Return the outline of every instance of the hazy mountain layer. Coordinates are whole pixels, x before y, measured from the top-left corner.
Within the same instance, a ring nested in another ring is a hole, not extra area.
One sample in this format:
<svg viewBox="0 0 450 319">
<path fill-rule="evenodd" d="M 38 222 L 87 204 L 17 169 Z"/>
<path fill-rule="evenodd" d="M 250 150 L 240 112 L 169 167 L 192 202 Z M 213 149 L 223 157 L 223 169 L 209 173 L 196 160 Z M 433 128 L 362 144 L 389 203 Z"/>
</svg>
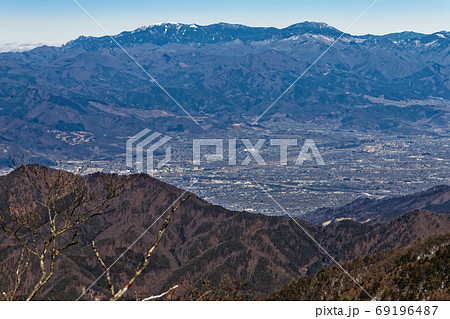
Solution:
<svg viewBox="0 0 450 319">
<path fill-rule="evenodd" d="M 185 109 L 202 123 L 201 129 L 108 37 L 81 37 L 61 47 L 41 47 L 28 52 L 0 54 L 0 143 L 4 154 L 19 153 L 40 158 L 54 159 L 110 158 L 123 153 L 123 139 L 146 127 L 160 131 L 216 132 L 237 123 L 251 123 L 323 52 L 340 36 L 341 32 L 325 24 L 305 22 L 282 29 L 249 27 L 222 23 L 206 26 L 174 24 L 164 24 L 141 28 L 131 32 L 124 32 L 114 37 Z M 343 129 L 372 130 L 434 134 L 449 128 L 450 72 L 449 33 L 443 31 L 428 35 L 408 32 L 378 36 L 353 36 L 346 33 L 260 121 L 268 121 L 275 112 L 278 120 L 288 119 L 336 124 Z"/>
</svg>

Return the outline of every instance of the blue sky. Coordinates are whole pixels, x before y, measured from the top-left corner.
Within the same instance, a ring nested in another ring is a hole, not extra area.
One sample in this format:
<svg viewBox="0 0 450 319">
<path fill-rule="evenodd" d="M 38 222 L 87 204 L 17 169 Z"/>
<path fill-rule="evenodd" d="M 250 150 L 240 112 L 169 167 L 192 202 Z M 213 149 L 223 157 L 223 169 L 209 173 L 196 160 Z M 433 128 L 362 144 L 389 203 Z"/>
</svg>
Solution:
<svg viewBox="0 0 450 319">
<path fill-rule="evenodd" d="M 78 0 L 110 33 L 118 33 L 124 30 L 131 30 L 140 26 L 163 22 L 173 22 L 207 24 L 222 22 L 238 23 L 256 26 L 269 26 L 284 27 L 294 23 L 305 21 L 316 21 L 325 22 L 344 31 L 370 4 L 373 0 L 231 0 L 224 1 L 212 0 L 166 0 L 160 1 L 146 0 Z M 0 0 L 0 45 L 10 43 L 35 43 L 60 44 L 82 35 L 104 36 L 103 31 L 89 19 L 72 0 Z M 380 0 L 349 32 L 353 34 L 382 34 L 407 30 L 429 33 L 444 30 L 450 31 L 450 0 Z"/>
</svg>

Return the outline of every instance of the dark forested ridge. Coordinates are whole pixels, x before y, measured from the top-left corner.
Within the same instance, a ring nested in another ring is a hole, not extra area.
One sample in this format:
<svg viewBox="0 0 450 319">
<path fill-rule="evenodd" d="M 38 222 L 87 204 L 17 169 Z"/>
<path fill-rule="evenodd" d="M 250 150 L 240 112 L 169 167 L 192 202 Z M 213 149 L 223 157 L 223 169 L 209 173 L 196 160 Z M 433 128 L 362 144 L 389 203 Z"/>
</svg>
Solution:
<svg viewBox="0 0 450 319">
<path fill-rule="evenodd" d="M 366 290 L 369 294 L 377 300 L 448 300 L 450 296 L 450 234 L 442 236 L 430 236 L 391 250 L 387 250 L 348 262 L 344 262 L 343 266 Z M 269 296 L 268 300 L 364 300 L 370 298 L 358 286 L 335 265 L 307 278 L 302 278 L 297 281 L 286 286 L 277 292 Z"/>
<path fill-rule="evenodd" d="M 195 196 L 191 196 L 175 214 L 160 245 L 151 260 L 149 267 L 136 282 L 125 297 L 132 300 L 135 291 L 140 297 L 155 294 L 178 283 L 182 289 L 190 289 L 203 279 L 217 284 L 224 278 L 240 281 L 247 281 L 255 296 L 265 296 L 303 276 L 313 274 L 333 263 L 306 234 L 289 218 L 231 211 L 210 204 Z M 39 299 L 54 299 L 73 300 L 103 272 L 95 257 L 89 244 L 93 239 L 108 266 L 132 243 L 181 195 L 184 191 L 143 174 L 131 175 L 128 181 L 130 189 L 112 201 L 110 209 L 82 228 L 79 243 L 65 251 L 57 266 L 54 278 L 40 294 Z M 415 210 L 402 215 L 388 223 L 371 225 L 346 221 L 322 227 L 300 220 L 296 220 L 338 261 L 350 260 L 387 249 L 392 249 L 431 234 L 446 234 L 450 228 L 450 216 L 423 210 Z M 7 210 L 23 201 L 36 202 L 40 197 L 24 179 L 23 170 L 19 168 L 8 175 L 0 177 L 0 209 Z M 155 233 L 163 220 L 159 220 L 111 269 L 112 276 L 116 282 L 124 282 L 142 260 L 143 254 L 152 244 L 155 239 Z M 3 270 L 13 269 L 18 257 L 17 250 L 2 234 L 0 238 L 0 250 L 1 266 Z M 107 294 L 107 286 L 104 278 L 99 280 L 85 297 L 104 299 Z M 88 188 L 102 190 L 104 174 L 97 173 L 83 177 Z M 6 284 L 9 271 L 1 271 L 0 286 Z M 38 265 L 33 265 L 25 276 L 33 276 L 33 270 Z M 117 180 L 117 175 L 108 176 Z M 40 209 L 37 203 L 35 209 Z"/>
</svg>

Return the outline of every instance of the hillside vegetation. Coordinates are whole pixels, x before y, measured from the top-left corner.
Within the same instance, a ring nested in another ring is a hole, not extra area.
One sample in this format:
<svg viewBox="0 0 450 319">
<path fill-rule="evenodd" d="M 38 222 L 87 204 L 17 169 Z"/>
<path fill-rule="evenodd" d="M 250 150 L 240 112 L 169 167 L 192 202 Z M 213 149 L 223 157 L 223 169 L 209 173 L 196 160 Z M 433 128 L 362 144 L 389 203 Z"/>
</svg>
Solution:
<svg viewBox="0 0 450 319">
<path fill-rule="evenodd" d="M 450 234 L 442 236 L 431 236 L 397 248 L 343 263 L 342 265 L 366 290 L 369 294 L 377 300 L 448 300 L 450 296 Z M 299 280 L 284 287 L 277 292 L 269 296 L 268 300 L 362 300 L 370 298 L 339 268 L 335 266 L 322 270 L 316 274 Z"/>
</svg>

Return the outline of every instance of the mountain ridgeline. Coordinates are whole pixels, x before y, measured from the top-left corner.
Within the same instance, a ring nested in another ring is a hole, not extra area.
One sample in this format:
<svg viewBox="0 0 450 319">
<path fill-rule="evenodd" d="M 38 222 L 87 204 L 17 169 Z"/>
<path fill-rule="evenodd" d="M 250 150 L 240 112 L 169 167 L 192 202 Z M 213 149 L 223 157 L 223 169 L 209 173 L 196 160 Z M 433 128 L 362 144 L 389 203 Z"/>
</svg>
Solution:
<svg viewBox="0 0 450 319">
<path fill-rule="evenodd" d="M 222 23 L 210 25 L 160 24 L 121 33 L 112 37 L 124 48 L 193 116 L 202 119 L 200 128 L 108 37 L 81 37 L 60 47 L 41 47 L 22 53 L 0 53 L 0 123 L 3 128 L 0 132 L 0 145 L 4 153 L 16 153 L 48 159 L 48 150 L 55 150 L 73 159 L 96 158 L 110 158 L 123 152 L 123 138 L 136 134 L 136 127 L 168 131 L 207 132 L 228 128 L 234 124 L 247 125 L 255 119 L 336 40 L 334 45 L 282 99 L 261 119 L 262 123 L 275 119 L 270 116 L 277 113 L 277 119 L 329 123 L 346 130 L 376 130 L 406 133 L 434 134 L 449 127 L 450 72 L 449 53 L 450 33 L 444 31 L 428 34 L 408 32 L 376 36 L 354 36 L 340 31 L 323 23 L 304 22 L 283 29 L 252 27 Z"/>
<path fill-rule="evenodd" d="M 409 195 L 379 199 L 360 198 L 350 203 L 338 208 L 322 208 L 302 216 L 303 219 L 316 224 L 330 224 L 340 220 L 349 219 L 363 223 L 386 223 L 409 211 L 419 209 L 424 209 L 440 213 L 450 212 L 450 186 L 444 185 L 439 185 L 431 188 L 425 191 Z"/>
<path fill-rule="evenodd" d="M 333 265 L 332 261 L 304 231 L 305 230 L 339 262 L 359 258 L 382 251 L 399 247 L 430 235 L 447 234 L 450 228 L 450 215 L 446 213 L 439 214 L 425 210 L 410 211 L 384 224 L 363 224 L 352 221 L 344 221 L 324 227 L 296 219 L 303 229 L 290 218 L 232 211 L 210 204 L 195 196 L 191 196 L 175 214 L 150 264 L 126 295 L 124 299 L 133 299 L 137 296 L 147 296 L 159 293 L 175 285 L 181 285 L 180 292 L 190 290 L 205 279 L 217 286 L 224 279 L 240 282 L 246 281 L 252 291 L 252 296 L 261 298 L 306 275 L 312 275 L 324 268 Z M 98 263 L 90 245 L 94 240 L 100 254 L 109 266 L 123 253 L 127 252 L 111 267 L 111 276 L 115 282 L 125 282 L 142 260 L 144 253 L 153 243 L 162 220 L 150 227 L 165 210 L 181 195 L 183 191 L 144 174 L 130 175 L 127 181 L 127 190 L 111 202 L 106 212 L 81 228 L 77 244 L 64 252 L 56 266 L 55 276 L 37 297 L 44 300 L 51 299 L 74 300 L 102 274 L 103 269 Z M 22 167 L 0 178 L 0 209 L 4 212 L 27 202 L 32 209 L 29 214 L 39 213 L 41 194 L 33 189 L 33 183 L 27 182 Z M 0 253 L 4 270 L 0 276 L 0 290 L 11 280 L 9 269 L 15 269 L 20 249 L 0 233 Z M 104 182 L 106 176 L 110 182 L 121 177 L 97 173 L 83 177 L 83 183 L 91 192 L 106 196 Z M 109 293 L 104 277 L 94 285 L 85 299 L 106 299 Z M 31 282 L 37 272 L 30 271 L 25 274 L 24 283 Z M 130 249 L 126 250 L 146 229 L 150 229 Z M 54 171 L 43 167 L 43 176 Z M 38 265 L 33 264 L 32 269 L 38 270 Z"/>
</svg>

